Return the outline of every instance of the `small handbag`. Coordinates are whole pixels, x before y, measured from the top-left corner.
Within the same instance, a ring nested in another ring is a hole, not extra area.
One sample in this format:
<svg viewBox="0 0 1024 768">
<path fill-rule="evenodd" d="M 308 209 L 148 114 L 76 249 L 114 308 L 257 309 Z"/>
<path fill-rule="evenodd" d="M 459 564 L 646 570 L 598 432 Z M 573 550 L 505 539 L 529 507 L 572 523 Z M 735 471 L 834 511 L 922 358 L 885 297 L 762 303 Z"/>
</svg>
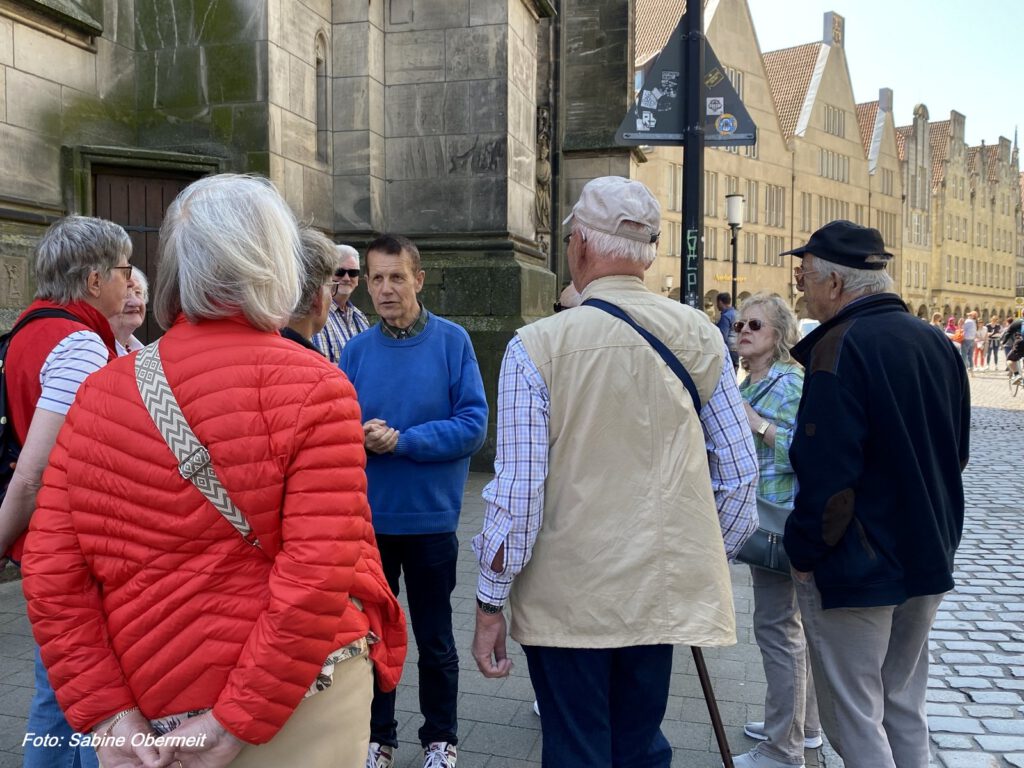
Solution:
<svg viewBox="0 0 1024 768">
<path fill-rule="evenodd" d="M 790 571 L 790 562 L 784 548 L 783 541 L 786 520 L 792 510 L 792 506 L 783 506 L 757 497 L 756 502 L 759 521 L 757 530 L 750 536 L 736 556 L 737 560 L 746 564 L 774 571 L 788 575 Z M 776 377 L 750 402 L 751 406 L 764 397 L 774 386 L 781 379 L 781 375 Z"/>
<path fill-rule="evenodd" d="M 757 530 L 746 541 L 736 557 L 738 561 L 754 566 L 771 570 L 788 575 L 790 571 L 790 562 L 783 545 L 783 538 L 786 521 L 792 509 L 788 506 L 779 505 L 757 497 L 756 501 L 759 521 Z"/>
</svg>

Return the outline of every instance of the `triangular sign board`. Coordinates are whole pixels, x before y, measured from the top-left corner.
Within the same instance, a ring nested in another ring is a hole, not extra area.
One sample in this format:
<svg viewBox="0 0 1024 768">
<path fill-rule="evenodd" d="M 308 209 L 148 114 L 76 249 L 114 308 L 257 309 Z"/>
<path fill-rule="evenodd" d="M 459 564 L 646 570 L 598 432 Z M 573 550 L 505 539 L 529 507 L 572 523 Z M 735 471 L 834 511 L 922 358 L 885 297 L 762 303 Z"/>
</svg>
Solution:
<svg viewBox="0 0 1024 768">
<path fill-rule="evenodd" d="M 622 145 L 685 145 L 685 79 L 683 31 L 685 19 L 684 15 L 651 68 L 638 93 L 635 105 L 627 113 L 616 134 L 616 143 Z M 709 43 L 705 40 L 704 75 L 705 88 L 704 121 L 705 144 L 713 146 L 743 146 L 756 144 L 756 127 L 746 108 L 730 82 Z"/>
</svg>

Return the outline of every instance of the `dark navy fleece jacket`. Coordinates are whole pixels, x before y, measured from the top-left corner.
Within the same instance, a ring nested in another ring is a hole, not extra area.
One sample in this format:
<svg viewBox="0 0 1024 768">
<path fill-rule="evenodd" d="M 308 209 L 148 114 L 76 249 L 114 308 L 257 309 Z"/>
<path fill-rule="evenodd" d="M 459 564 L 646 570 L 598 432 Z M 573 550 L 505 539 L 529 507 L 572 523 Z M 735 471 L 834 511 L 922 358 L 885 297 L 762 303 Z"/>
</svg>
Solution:
<svg viewBox="0 0 1024 768">
<path fill-rule="evenodd" d="M 784 543 L 794 568 L 814 573 L 824 608 L 897 605 L 912 597 L 945 592 L 953 588 L 953 561 L 963 527 L 964 499 L 961 473 L 968 460 L 970 413 L 969 387 L 963 360 L 942 332 L 910 314 L 896 294 L 879 294 L 858 299 L 816 329 L 791 351 L 805 367 L 805 380 L 790 457 L 800 483 L 793 512 L 787 522 Z"/>
</svg>

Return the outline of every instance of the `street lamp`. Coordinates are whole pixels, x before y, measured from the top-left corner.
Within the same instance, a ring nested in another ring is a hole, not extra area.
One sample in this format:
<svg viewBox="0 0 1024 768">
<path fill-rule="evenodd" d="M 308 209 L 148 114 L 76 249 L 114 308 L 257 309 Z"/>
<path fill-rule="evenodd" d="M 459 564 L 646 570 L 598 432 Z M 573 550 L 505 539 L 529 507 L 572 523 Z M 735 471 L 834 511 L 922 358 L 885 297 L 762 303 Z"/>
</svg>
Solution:
<svg viewBox="0 0 1024 768">
<path fill-rule="evenodd" d="M 738 303 L 737 294 L 738 241 L 738 230 L 742 228 L 745 200 L 743 195 L 738 193 L 726 194 L 727 214 L 727 221 L 731 234 L 732 262 L 732 301 L 734 306 Z"/>
</svg>

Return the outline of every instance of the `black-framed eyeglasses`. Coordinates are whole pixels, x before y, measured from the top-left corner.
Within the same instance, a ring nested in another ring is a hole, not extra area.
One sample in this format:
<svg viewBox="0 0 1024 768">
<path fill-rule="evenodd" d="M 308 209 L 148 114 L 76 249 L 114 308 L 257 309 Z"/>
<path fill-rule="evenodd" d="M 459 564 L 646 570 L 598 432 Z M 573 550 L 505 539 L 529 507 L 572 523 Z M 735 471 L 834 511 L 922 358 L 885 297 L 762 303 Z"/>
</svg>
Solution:
<svg viewBox="0 0 1024 768">
<path fill-rule="evenodd" d="M 334 277 L 339 278 L 339 279 L 345 277 L 346 275 L 354 280 L 360 276 L 360 272 L 359 268 L 353 269 L 338 268 L 334 273 Z"/>
<path fill-rule="evenodd" d="M 118 266 L 112 267 L 112 270 L 119 270 L 124 271 L 126 281 L 127 280 L 131 280 L 133 268 L 130 264 L 125 266 Z"/>
<path fill-rule="evenodd" d="M 753 318 L 748 321 L 737 321 L 733 323 L 733 329 L 737 334 L 742 332 L 745 327 L 749 326 L 749 329 L 753 332 L 758 332 L 764 327 L 764 323 L 760 319 Z"/>
</svg>

